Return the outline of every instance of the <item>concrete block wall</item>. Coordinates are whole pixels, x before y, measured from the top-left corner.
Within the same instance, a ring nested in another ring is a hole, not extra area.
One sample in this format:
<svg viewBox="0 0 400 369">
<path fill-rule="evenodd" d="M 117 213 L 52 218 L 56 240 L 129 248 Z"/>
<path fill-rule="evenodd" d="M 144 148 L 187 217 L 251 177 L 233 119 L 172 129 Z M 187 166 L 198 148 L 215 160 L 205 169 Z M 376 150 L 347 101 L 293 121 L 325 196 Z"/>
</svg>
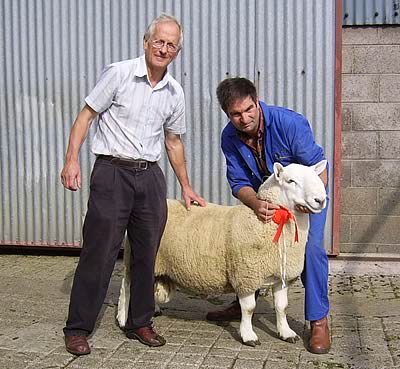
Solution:
<svg viewBox="0 0 400 369">
<path fill-rule="evenodd" d="M 340 253 L 387 253 L 400 255 L 400 26 L 384 26 L 382 27 L 343 27 L 342 80 L 342 100 L 343 104 L 342 127 L 342 167 L 340 211 Z"/>
</svg>

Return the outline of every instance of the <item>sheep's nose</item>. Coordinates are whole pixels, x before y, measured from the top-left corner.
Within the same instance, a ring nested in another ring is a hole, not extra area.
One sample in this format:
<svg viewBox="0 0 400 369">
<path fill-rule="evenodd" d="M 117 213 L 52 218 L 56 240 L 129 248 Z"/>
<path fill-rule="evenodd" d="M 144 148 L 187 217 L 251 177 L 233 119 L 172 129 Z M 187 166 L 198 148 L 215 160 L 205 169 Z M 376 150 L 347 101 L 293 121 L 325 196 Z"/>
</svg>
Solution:
<svg viewBox="0 0 400 369">
<path fill-rule="evenodd" d="M 325 200 L 326 199 L 322 199 L 316 198 L 313 200 L 322 207 L 324 206 Z"/>
</svg>

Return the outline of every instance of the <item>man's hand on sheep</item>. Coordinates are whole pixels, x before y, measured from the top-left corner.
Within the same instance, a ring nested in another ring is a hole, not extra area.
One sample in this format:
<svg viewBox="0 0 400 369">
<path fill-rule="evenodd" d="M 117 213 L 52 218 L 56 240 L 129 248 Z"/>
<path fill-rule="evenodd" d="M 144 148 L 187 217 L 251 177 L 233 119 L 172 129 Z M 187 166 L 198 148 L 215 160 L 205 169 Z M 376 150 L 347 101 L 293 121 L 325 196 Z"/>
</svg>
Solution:
<svg viewBox="0 0 400 369">
<path fill-rule="evenodd" d="M 265 223 L 270 222 L 276 210 L 279 209 L 279 206 L 260 199 L 257 196 L 257 194 L 252 187 L 244 186 L 238 191 L 237 196 L 239 200 L 253 210 L 259 220 Z"/>
<path fill-rule="evenodd" d="M 312 213 L 311 210 L 306 207 L 302 205 L 296 205 L 296 209 L 300 212 L 309 214 Z"/>
<path fill-rule="evenodd" d="M 278 205 L 270 203 L 266 201 L 258 199 L 257 198 L 255 202 L 255 206 L 253 209 L 259 220 L 260 220 L 265 223 L 266 223 L 270 222 L 275 213 L 276 210 L 280 208 Z"/>
<path fill-rule="evenodd" d="M 192 203 L 198 205 L 202 207 L 206 206 L 206 203 L 204 199 L 195 192 L 193 190 L 190 186 L 185 186 L 187 187 L 182 188 L 182 197 L 185 203 L 185 206 L 187 210 L 191 210 L 190 209 Z"/>
</svg>

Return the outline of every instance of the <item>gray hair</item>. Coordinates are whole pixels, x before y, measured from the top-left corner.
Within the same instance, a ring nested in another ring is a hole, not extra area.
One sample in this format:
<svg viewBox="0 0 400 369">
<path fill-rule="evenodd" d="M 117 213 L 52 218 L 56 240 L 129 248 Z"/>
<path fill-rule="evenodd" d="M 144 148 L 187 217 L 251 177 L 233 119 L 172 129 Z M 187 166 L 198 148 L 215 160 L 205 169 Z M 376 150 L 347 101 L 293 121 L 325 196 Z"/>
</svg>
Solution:
<svg viewBox="0 0 400 369">
<path fill-rule="evenodd" d="M 166 22 L 171 22 L 175 23 L 178 27 L 180 32 L 180 36 L 178 44 L 179 49 L 182 48 L 183 42 L 183 30 L 181 25 L 177 19 L 177 18 L 171 15 L 164 13 L 162 13 L 152 21 L 149 25 L 144 35 L 144 41 L 148 41 L 153 35 L 155 33 L 155 29 L 158 24 Z"/>
</svg>

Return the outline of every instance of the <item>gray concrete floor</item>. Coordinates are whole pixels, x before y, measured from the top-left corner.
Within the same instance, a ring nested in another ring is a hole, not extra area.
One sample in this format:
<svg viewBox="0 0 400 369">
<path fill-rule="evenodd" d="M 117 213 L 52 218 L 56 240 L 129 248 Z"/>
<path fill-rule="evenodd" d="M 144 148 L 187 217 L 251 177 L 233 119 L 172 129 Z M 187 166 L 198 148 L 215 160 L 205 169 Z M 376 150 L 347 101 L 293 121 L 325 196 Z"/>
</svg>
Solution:
<svg viewBox="0 0 400 369">
<path fill-rule="evenodd" d="M 117 263 L 106 300 L 99 318 L 96 330 L 90 340 L 93 353 L 84 357 L 76 357 L 67 353 L 64 348 L 62 329 L 66 318 L 71 284 L 78 257 L 54 255 L 26 255 L 0 254 L 0 369 L 88 368 L 129 369 L 143 368 L 148 369 L 203 369 L 207 368 L 224 369 L 251 369 L 272 368 L 276 369 L 347 368 L 374 368 L 385 369 L 400 368 L 400 262 L 331 260 L 330 289 L 331 312 L 330 321 L 333 344 L 330 354 L 324 355 L 315 355 L 308 352 L 305 347 L 309 331 L 303 315 L 303 289 L 299 281 L 289 291 L 288 322 L 302 339 L 295 344 L 286 343 L 277 338 L 271 296 L 259 300 L 253 323 L 262 345 L 252 348 L 242 345 L 238 335 L 239 323 L 214 324 L 205 320 L 205 315 L 208 310 L 217 308 L 232 299 L 232 294 L 204 301 L 195 295 L 179 292 L 174 300 L 163 308 L 163 315 L 155 319 L 155 328 L 167 338 L 167 344 L 160 348 L 149 348 L 126 338 L 115 322 L 116 307 L 121 276 L 121 260 Z"/>
</svg>

